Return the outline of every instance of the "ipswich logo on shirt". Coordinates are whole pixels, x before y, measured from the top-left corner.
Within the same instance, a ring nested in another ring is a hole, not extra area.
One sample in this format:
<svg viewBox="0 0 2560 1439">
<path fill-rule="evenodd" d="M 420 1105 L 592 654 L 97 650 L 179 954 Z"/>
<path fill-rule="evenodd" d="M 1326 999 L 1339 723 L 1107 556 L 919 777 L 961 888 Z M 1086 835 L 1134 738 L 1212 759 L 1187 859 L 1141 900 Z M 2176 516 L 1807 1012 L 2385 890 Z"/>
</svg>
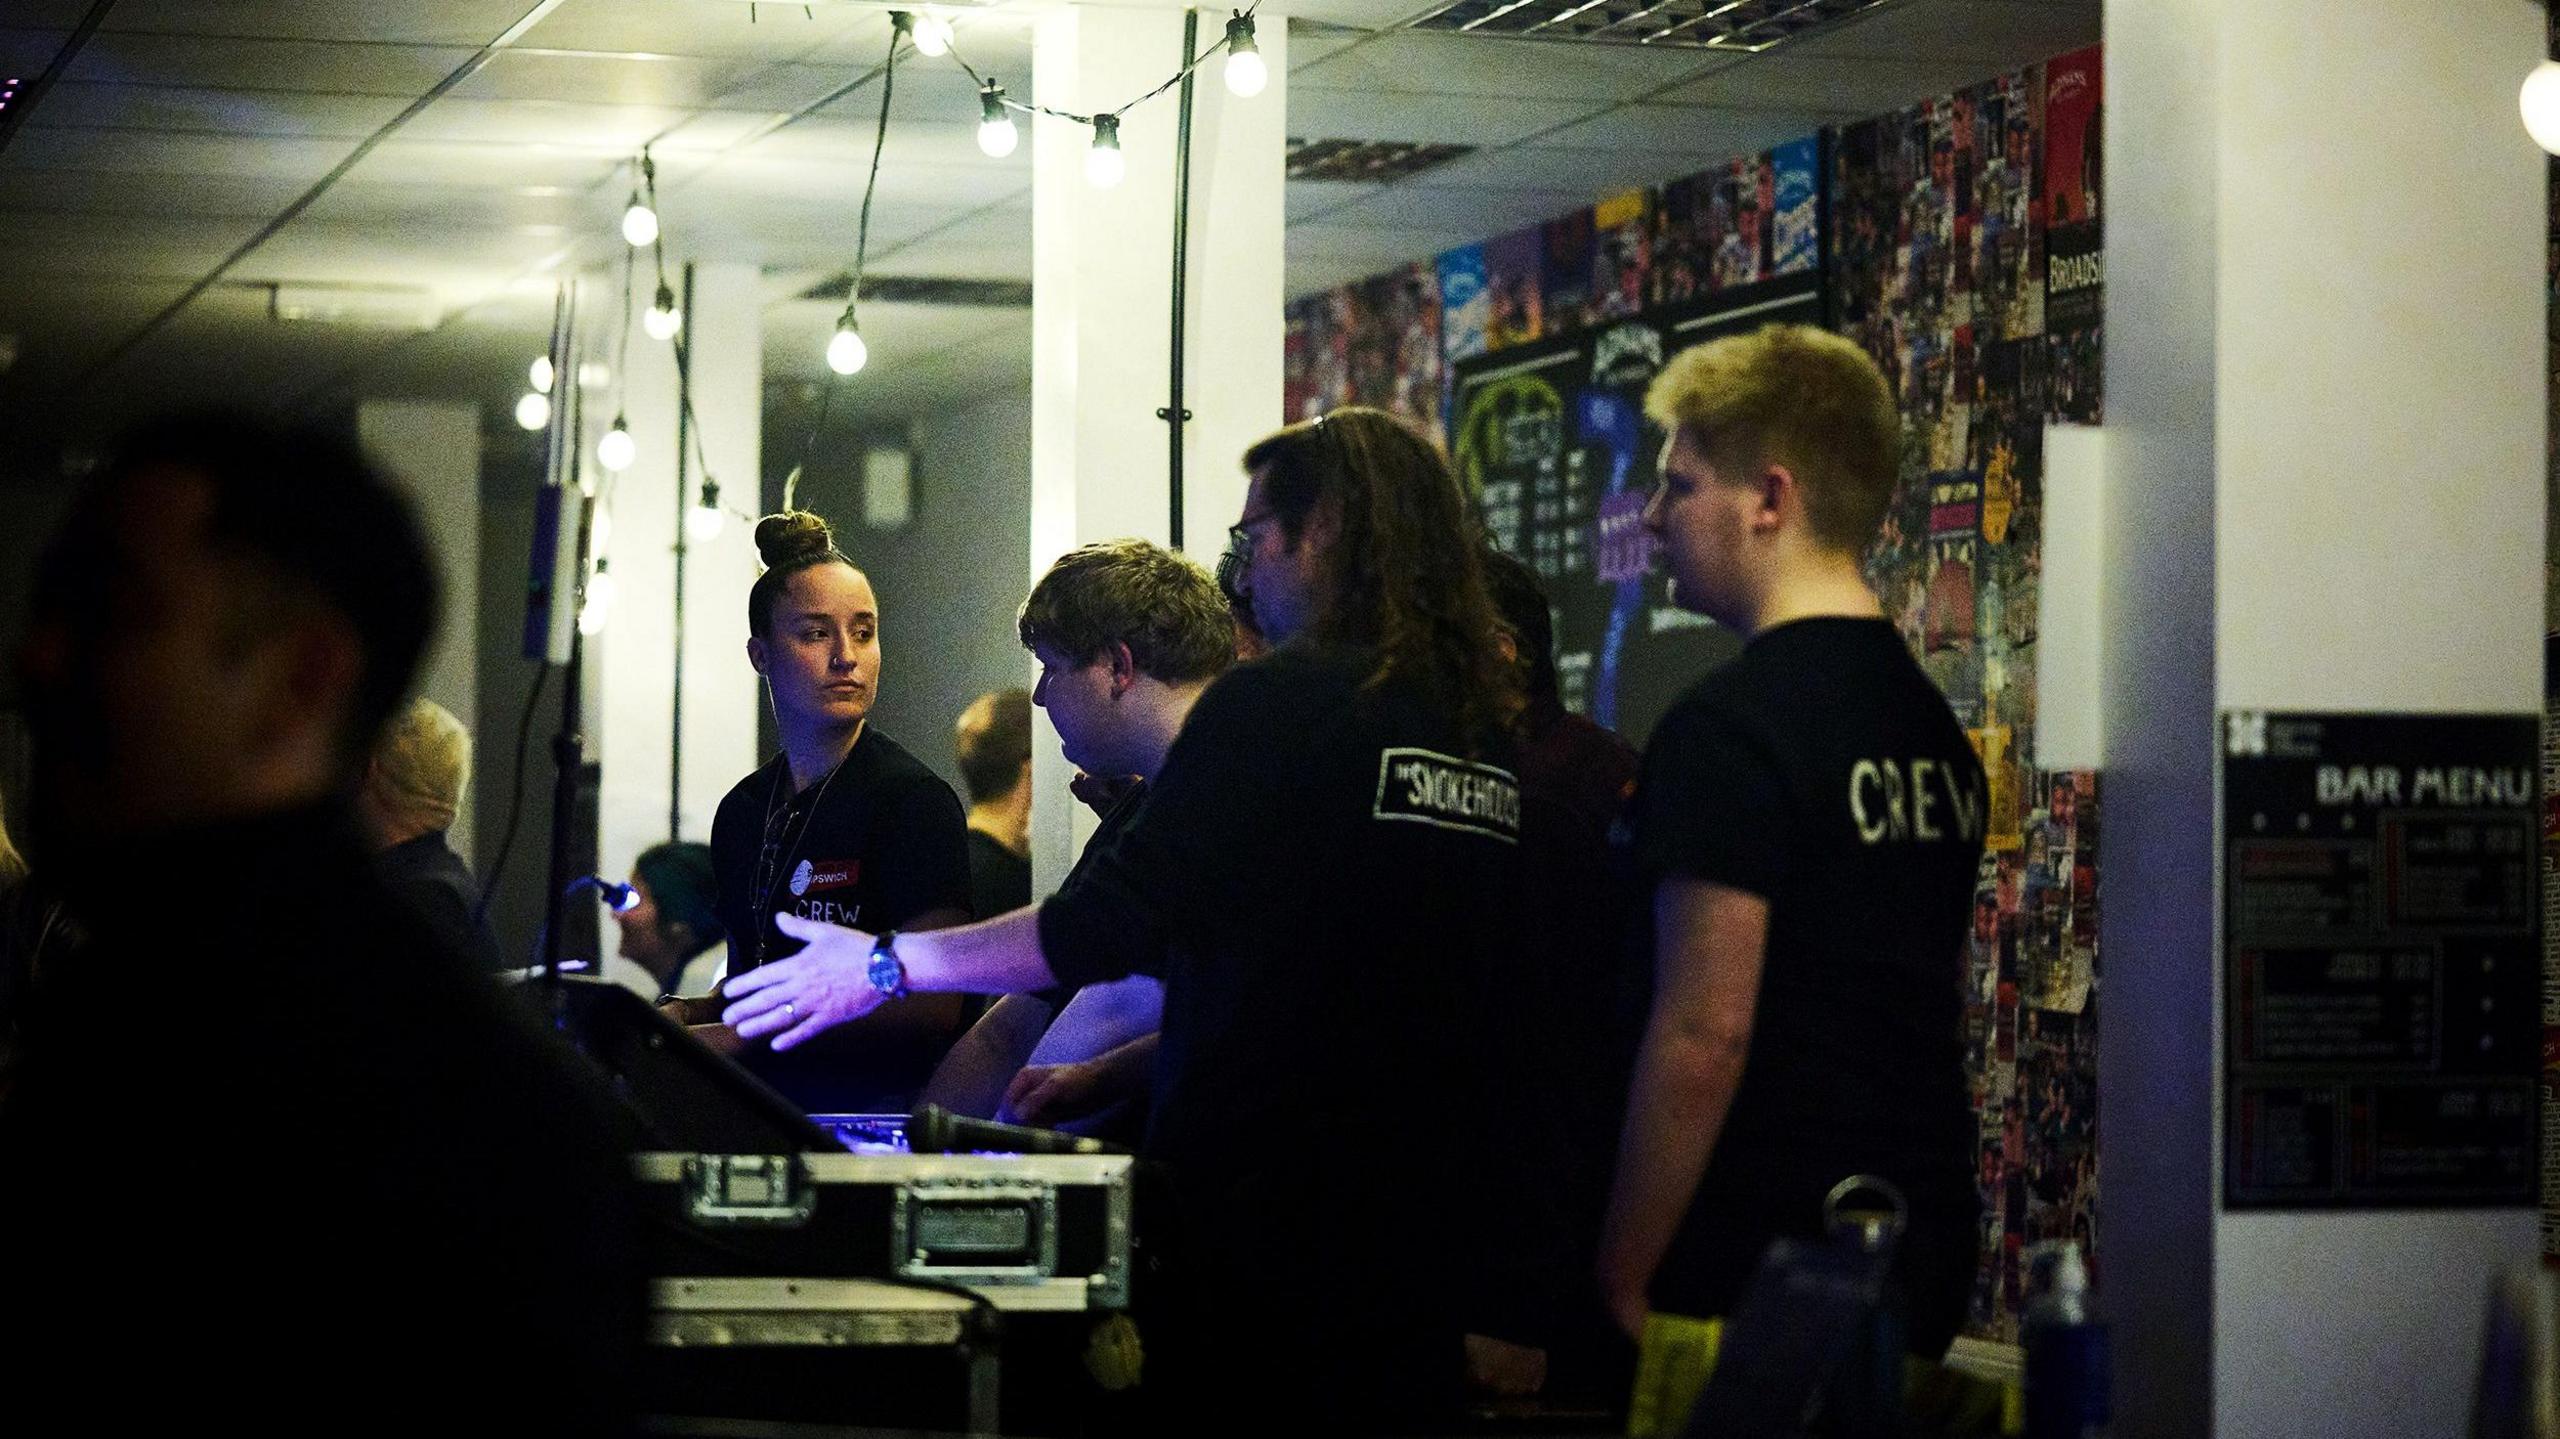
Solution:
<svg viewBox="0 0 2560 1439">
<path fill-rule="evenodd" d="M 804 897 L 814 892 L 821 892 L 853 886 L 859 883 L 862 862 L 858 859 L 803 861 L 795 868 L 790 878 L 790 893 L 795 897 Z"/>
<path fill-rule="evenodd" d="M 1373 819 L 1412 822 L 1483 835 L 1509 843 L 1517 843 L 1522 805 L 1517 779 L 1507 770 L 1418 748 L 1399 747 L 1382 750 Z"/>
</svg>

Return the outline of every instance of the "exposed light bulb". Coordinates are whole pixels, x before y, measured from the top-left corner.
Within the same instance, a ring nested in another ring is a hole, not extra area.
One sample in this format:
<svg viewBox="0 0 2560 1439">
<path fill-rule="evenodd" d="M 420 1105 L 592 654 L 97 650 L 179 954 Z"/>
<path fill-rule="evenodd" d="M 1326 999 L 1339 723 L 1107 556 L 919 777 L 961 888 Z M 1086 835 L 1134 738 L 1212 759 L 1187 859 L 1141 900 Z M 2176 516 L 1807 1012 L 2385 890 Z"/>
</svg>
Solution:
<svg viewBox="0 0 2560 1439">
<path fill-rule="evenodd" d="M 1094 116 L 1094 137 L 1085 159 L 1085 173 L 1090 184 L 1097 188 L 1108 189 L 1116 186 L 1125 178 L 1126 162 L 1120 146 L 1117 115 Z"/>
<path fill-rule="evenodd" d="M 637 447 L 624 418 L 618 415 L 612 426 L 599 441 L 597 449 L 598 460 L 607 471 L 618 473 L 628 468 L 636 459 Z"/>
<path fill-rule="evenodd" d="M 1224 73 L 1225 82 L 1232 93 L 1240 97 L 1250 98 L 1261 93 L 1268 83 L 1268 68 L 1258 52 L 1253 19 L 1239 12 L 1227 22 L 1226 41 L 1229 54 Z"/>
<path fill-rule="evenodd" d="M 660 233 L 659 219 L 655 211 L 643 202 L 636 188 L 631 194 L 621 221 L 621 231 L 628 244 L 635 248 L 646 247 L 656 243 Z"/>
<path fill-rule="evenodd" d="M 669 285 L 661 281 L 658 287 L 652 308 L 644 315 L 642 323 L 645 331 L 651 338 L 662 341 L 670 340 L 680 331 L 683 321 L 682 313 L 676 307 L 674 295 Z"/>
<path fill-rule="evenodd" d="M 526 431 L 539 432 L 548 425 L 551 417 L 551 403 L 546 395 L 538 391 L 530 391 L 521 396 L 514 409 L 515 422 Z"/>
<path fill-rule="evenodd" d="M 686 519 L 688 537 L 695 543 L 708 543 L 716 539 L 723 529 L 725 516 L 719 504 L 719 486 L 707 478 L 702 484 L 697 504 L 689 510 Z"/>
<path fill-rule="evenodd" d="M 607 566 L 608 562 L 600 558 L 587 581 L 577 623 L 580 634 L 591 636 L 600 632 L 605 626 L 618 591 L 618 587 Z"/>
<path fill-rule="evenodd" d="M 529 371 L 530 384 L 535 392 L 546 396 L 551 393 L 556 378 L 554 365 L 549 355 L 545 354 L 536 357 L 532 362 Z"/>
<path fill-rule="evenodd" d="M 2546 59 L 2527 75 L 2520 92 L 2519 106 L 2524 127 L 2536 144 L 2549 153 L 2560 155 L 2560 64 Z"/>
<path fill-rule="evenodd" d="M 867 345 L 849 316 L 840 322 L 827 347 L 826 358 L 829 367 L 839 375 L 852 375 L 864 368 L 868 358 Z"/>
<path fill-rule="evenodd" d="M 1019 133 L 1004 103 L 1002 87 L 989 80 L 982 88 L 982 119 L 977 132 L 978 143 L 983 153 L 992 158 L 1005 158 L 1014 152 L 1019 142 Z"/>
<path fill-rule="evenodd" d="M 949 20 L 929 11 L 915 13 L 912 17 L 911 37 L 918 51 L 928 57 L 941 57 L 950 51 L 955 36 Z"/>
</svg>

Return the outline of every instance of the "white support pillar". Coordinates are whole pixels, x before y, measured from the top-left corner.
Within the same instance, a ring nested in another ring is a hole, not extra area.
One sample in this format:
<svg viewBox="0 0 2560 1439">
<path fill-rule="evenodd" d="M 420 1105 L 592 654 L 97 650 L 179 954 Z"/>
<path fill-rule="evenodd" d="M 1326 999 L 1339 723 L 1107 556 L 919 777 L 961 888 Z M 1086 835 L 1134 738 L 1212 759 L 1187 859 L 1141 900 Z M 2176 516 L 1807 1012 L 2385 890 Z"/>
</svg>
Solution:
<svg viewBox="0 0 2560 1439">
<path fill-rule="evenodd" d="M 1133 535 L 1166 542 L 1170 523 L 1168 430 L 1157 414 L 1168 402 L 1178 90 L 1131 109 L 1120 125 L 1127 177 L 1112 190 L 1094 189 L 1084 177 L 1090 130 L 1046 117 L 1034 120 L 1034 367 L 1032 508 L 1028 584 L 1059 554 L 1087 541 Z M 1184 549 L 1212 564 L 1242 499 L 1241 450 L 1281 420 L 1286 29 L 1275 17 L 1257 35 L 1271 77 L 1268 89 L 1248 100 L 1227 92 L 1220 58 L 1200 68 L 1194 102 L 1187 310 Z M 1041 104 L 1081 114 L 1107 110 L 1137 98 L 1175 72 L 1183 61 L 1181 11 L 1072 6 L 1040 21 L 1034 38 L 1035 96 Z M 1066 790 L 1070 772 L 1044 719 L 1035 745 L 1032 844 L 1036 892 L 1058 884 L 1091 823 Z M 1224 11 L 1203 10 L 1198 43 L 1204 48 L 1223 35 Z"/>
<path fill-rule="evenodd" d="M 2214 719 L 2217 708 L 2383 712 L 2532 711 L 2541 708 L 2544 162 L 2518 124 L 2516 88 L 2543 50 L 2541 10 L 2520 0 L 2256 0 L 2110 0 L 2106 7 L 2107 426 L 2106 787 L 2103 1296 L 2115 1328 L 2118 1436 L 2394 1435 L 2459 1433 L 2467 1412 L 2487 1282 L 2495 1267 L 2535 1252 L 2530 1209 L 2225 1213 L 2221 1196 L 2222 977 Z"/>
<path fill-rule="evenodd" d="M 677 605 L 675 547 L 704 475 L 688 438 L 683 494 L 677 488 L 678 392 L 674 347 L 639 330 L 654 289 L 645 271 L 632 299 L 628 368 L 618 392 L 638 449 L 635 464 L 609 481 L 610 528 L 605 549 L 619 594 L 603 631 L 585 638 L 596 698 L 586 718 L 587 754 L 600 765 L 598 856 L 601 874 L 619 879 L 641 850 L 669 838 L 671 779 L 674 775 Z M 749 525 L 732 514 L 711 541 L 688 540 L 683 590 L 682 739 L 677 838 L 706 842 L 720 796 L 755 767 L 757 682 L 744 656 L 746 594 L 757 572 Z M 691 344 L 692 420 L 725 506 L 753 513 L 759 490 L 761 398 L 761 294 L 756 266 L 697 263 L 683 337 Z M 612 396 L 590 396 L 583 471 L 602 487 L 609 483 L 594 459 L 595 442 L 615 418 Z"/>
<path fill-rule="evenodd" d="M 468 727 L 475 721 L 477 702 L 476 661 L 479 573 L 480 415 L 472 404 L 419 401 L 367 400 L 357 408 L 358 441 L 367 454 L 399 484 L 415 505 L 442 589 L 441 624 L 421 662 L 415 693 L 448 709 Z M 465 813 L 447 833 L 452 847 L 468 862 L 472 849 L 466 790 Z M 492 750 L 484 736 L 474 735 L 475 764 L 485 764 Z"/>
</svg>

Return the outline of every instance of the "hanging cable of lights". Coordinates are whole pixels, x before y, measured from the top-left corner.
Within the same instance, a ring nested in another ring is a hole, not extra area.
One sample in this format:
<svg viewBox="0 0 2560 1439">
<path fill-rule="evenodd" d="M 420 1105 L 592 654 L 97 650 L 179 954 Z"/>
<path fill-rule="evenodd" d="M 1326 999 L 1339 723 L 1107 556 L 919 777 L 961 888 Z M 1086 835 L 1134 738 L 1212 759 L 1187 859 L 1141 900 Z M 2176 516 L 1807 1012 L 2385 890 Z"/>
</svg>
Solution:
<svg viewBox="0 0 2560 1439">
<path fill-rule="evenodd" d="M 1097 188 L 1114 188 L 1126 175 L 1119 128 L 1125 113 L 1167 93 L 1221 52 L 1229 57 L 1224 78 L 1231 92 L 1246 99 L 1262 93 L 1269 79 L 1255 36 L 1256 3 L 1231 14 L 1221 37 L 1161 83 L 1116 107 L 1087 114 L 1014 99 L 999 81 L 978 70 L 958 51 L 950 21 L 931 11 L 892 10 L 889 48 L 882 70 L 881 100 L 872 154 L 857 223 L 856 245 L 845 307 L 828 342 L 825 359 L 832 374 L 822 391 L 818 411 L 785 482 L 786 506 L 806 468 L 831 412 L 838 380 L 860 372 L 869 360 L 869 348 L 859 329 L 857 310 L 867 269 L 867 233 L 882 161 L 900 46 L 907 42 L 926 58 L 949 58 L 976 86 L 981 103 L 976 139 L 983 153 L 998 159 L 1012 155 L 1020 141 L 1013 114 L 1044 116 L 1090 128 L 1094 134 L 1084 163 L 1087 180 Z"/>
<path fill-rule="evenodd" d="M 1086 179 L 1097 188 L 1113 188 L 1126 177 L 1119 127 L 1126 113 L 1172 90 L 1214 57 L 1226 55 L 1225 84 L 1241 99 L 1260 95 L 1269 80 L 1255 34 L 1256 3 L 1231 13 L 1222 35 L 1162 82 L 1114 108 L 1085 113 L 1018 100 L 959 53 L 950 19 L 931 9 L 893 10 L 873 145 L 857 221 L 855 250 L 844 306 L 824 352 L 830 374 L 798 458 L 784 480 L 787 508 L 830 417 L 839 381 L 864 370 L 870 355 L 857 316 L 868 262 L 868 235 L 884 153 L 901 47 L 910 45 L 921 57 L 952 60 L 976 88 L 980 101 L 976 143 L 990 158 L 1008 158 L 1020 144 L 1014 115 L 1045 116 L 1093 131 L 1085 162 Z M 624 247 L 620 322 L 611 382 L 616 390 L 616 417 L 597 445 L 596 458 L 607 478 L 596 503 L 596 532 L 580 626 L 588 634 L 600 629 L 615 593 L 605 543 L 613 479 L 635 462 L 638 452 L 624 402 L 638 250 L 650 250 L 655 284 L 651 307 L 639 323 L 649 337 L 687 350 L 690 338 L 667 273 L 654 158 L 646 148 L 631 161 L 633 177 L 620 224 Z M 726 511 L 708 466 L 700 423 L 687 396 L 682 400 L 703 481 L 686 521 L 690 537 L 706 543 L 718 534 Z M 545 356 L 533 364 L 531 388 L 518 401 L 514 417 L 528 432 L 545 430 L 557 412 L 550 397 L 558 378 Z"/>
</svg>

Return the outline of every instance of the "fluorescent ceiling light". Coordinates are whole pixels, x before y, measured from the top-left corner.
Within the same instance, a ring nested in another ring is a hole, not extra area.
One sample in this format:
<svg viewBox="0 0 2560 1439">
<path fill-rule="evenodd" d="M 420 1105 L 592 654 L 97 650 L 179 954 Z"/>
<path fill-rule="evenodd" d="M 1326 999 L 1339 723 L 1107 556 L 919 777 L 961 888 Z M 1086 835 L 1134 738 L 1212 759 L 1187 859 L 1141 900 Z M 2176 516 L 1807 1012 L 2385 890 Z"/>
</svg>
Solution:
<svg viewBox="0 0 2560 1439">
<path fill-rule="evenodd" d="M 433 329 L 443 317 L 443 305 L 433 291 L 417 287 L 279 283 L 272 286 L 271 313 L 276 320 L 419 330 Z"/>
</svg>

